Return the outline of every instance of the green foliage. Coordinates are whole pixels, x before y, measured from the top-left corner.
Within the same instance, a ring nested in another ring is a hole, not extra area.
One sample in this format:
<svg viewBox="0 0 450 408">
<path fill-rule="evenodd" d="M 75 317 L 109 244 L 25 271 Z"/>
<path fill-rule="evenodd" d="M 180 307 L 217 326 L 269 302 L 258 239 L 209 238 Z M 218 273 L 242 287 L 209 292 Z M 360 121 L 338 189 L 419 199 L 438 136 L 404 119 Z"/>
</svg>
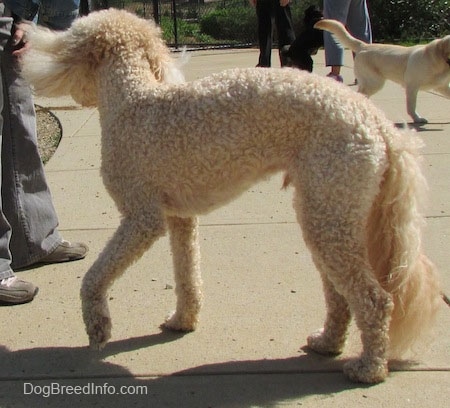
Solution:
<svg viewBox="0 0 450 408">
<path fill-rule="evenodd" d="M 369 4 L 374 40 L 379 41 L 385 40 L 391 42 L 396 40 L 405 41 L 407 40 L 412 41 L 441 37 L 450 33 L 450 7 L 449 0 L 370 0 Z"/>
<path fill-rule="evenodd" d="M 209 43 L 214 43 L 215 39 L 201 31 L 198 23 L 186 21 L 181 19 L 177 19 L 177 32 L 179 39 L 182 39 L 182 43 L 190 44 Z M 161 19 L 160 24 L 163 34 L 163 38 L 165 42 L 169 44 L 174 43 L 175 37 L 173 19 L 169 16 L 162 16 Z"/>
<path fill-rule="evenodd" d="M 183 1 L 177 0 L 177 27 L 179 44 L 208 43 L 257 43 L 257 21 L 255 9 L 250 5 L 248 0 L 222 0 L 208 2 L 198 1 Z M 418 41 L 441 37 L 450 33 L 450 0 L 368 0 L 369 11 L 371 17 L 374 41 L 379 42 L 393 42 L 397 41 L 414 43 Z M 104 4 L 120 8 L 126 8 L 145 17 L 151 16 L 152 9 L 150 0 L 90 0 L 96 4 Z M 296 32 L 300 32 L 303 28 L 303 18 L 304 10 L 311 5 L 322 6 L 323 0 L 291 0 L 291 9 Z M 161 23 L 165 40 L 169 43 L 174 43 L 174 26 L 172 14 L 171 2 L 160 2 Z"/>
<path fill-rule="evenodd" d="M 375 41 L 415 41 L 441 37 L 450 33 L 450 0 L 372 0 L 368 1 Z M 200 20 L 201 30 L 212 37 L 224 40 L 230 40 L 257 43 L 257 23 L 255 9 L 249 5 L 247 0 L 228 0 L 223 2 L 219 2 L 217 7 L 204 15 Z M 291 0 L 291 9 L 295 28 L 298 33 L 303 27 L 303 14 L 305 9 L 311 5 L 321 6 L 322 1 L 308 0 Z"/>
<path fill-rule="evenodd" d="M 230 5 L 228 1 L 226 6 L 220 6 L 206 14 L 200 20 L 201 31 L 215 38 L 222 40 L 233 40 L 245 43 L 257 41 L 257 23 L 254 9 L 247 3 L 240 1 Z"/>
</svg>

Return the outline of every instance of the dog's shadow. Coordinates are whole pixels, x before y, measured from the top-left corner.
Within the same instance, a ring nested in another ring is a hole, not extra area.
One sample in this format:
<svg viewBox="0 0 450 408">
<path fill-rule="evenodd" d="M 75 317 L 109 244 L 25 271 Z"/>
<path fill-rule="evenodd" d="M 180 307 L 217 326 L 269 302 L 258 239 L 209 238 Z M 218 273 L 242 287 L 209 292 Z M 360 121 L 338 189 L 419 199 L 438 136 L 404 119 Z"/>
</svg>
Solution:
<svg viewBox="0 0 450 408">
<path fill-rule="evenodd" d="M 144 406 L 191 407 L 233 407 L 276 406 L 284 401 L 303 399 L 315 395 L 331 395 L 338 392 L 367 386 L 347 381 L 341 372 L 343 360 L 335 360 L 307 352 L 301 356 L 284 359 L 267 359 L 248 361 L 230 361 L 194 367 L 163 376 L 158 376 L 158 367 L 148 365 L 148 372 L 136 377 L 125 367 L 103 360 L 119 353 L 129 352 L 178 340 L 183 334 L 163 331 L 157 334 L 111 342 L 100 353 L 85 347 L 57 347 L 39 348 L 11 351 L 0 345 L 0 360 L 2 364 L 0 375 L 0 400 L 17 408 L 44 406 L 54 408 L 75 403 L 77 407 Z M 62 386 L 81 386 L 79 394 L 58 391 Z M 53 383 L 57 392 L 45 397 L 44 392 L 49 390 Z M 127 395 L 118 392 L 124 387 L 128 391 Z M 325 368 L 313 370 L 307 367 L 321 366 Z"/>
</svg>

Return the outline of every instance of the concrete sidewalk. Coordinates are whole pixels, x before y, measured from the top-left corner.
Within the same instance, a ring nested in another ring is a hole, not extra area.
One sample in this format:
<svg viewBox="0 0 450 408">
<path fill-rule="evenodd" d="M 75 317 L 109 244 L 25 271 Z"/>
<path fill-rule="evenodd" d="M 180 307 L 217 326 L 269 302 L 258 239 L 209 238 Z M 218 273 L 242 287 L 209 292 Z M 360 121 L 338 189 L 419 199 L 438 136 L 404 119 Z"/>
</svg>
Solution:
<svg viewBox="0 0 450 408">
<path fill-rule="evenodd" d="M 79 291 L 82 277 L 118 225 L 119 216 L 103 185 L 99 174 L 100 158 L 100 129 L 97 110 L 79 108 L 70 98 L 36 100 L 39 105 L 50 107 L 63 124 L 63 139 L 55 154 L 45 167 L 60 220 L 60 230 L 66 239 L 85 241 L 90 247 L 89 257 L 79 262 L 45 266 L 21 272 L 20 276 L 40 286 L 39 296 L 31 304 L 0 308 L 0 407 L 108 407 L 297 407 L 445 407 L 450 399 L 450 308 L 443 303 L 434 342 L 416 357 L 418 363 L 408 367 L 392 362 L 393 371 L 385 383 L 370 387 L 349 383 L 341 372 L 343 362 L 360 351 L 359 334 L 353 326 L 345 353 L 335 360 L 304 352 L 307 334 L 322 326 L 325 311 L 320 278 L 303 243 L 291 204 L 292 191 L 281 191 L 281 175 L 254 186 L 237 201 L 201 219 L 202 266 L 205 300 L 199 330 L 185 335 L 161 331 L 159 326 L 176 303 L 168 238 L 162 239 L 116 283 L 110 293 L 110 305 L 113 322 L 113 338 L 101 353 L 89 351 L 80 310 Z M 431 93 L 420 93 L 418 109 L 431 122 L 418 130 L 425 141 L 424 166 L 430 185 L 430 204 L 427 213 L 428 226 L 425 232 L 425 246 L 428 254 L 441 271 L 445 292 L 450 293 L 448 253 L 450 246 L 450 101 Z M 196 51 L 185 68 L 187 79 L 192 80 L 226 68 L 255 66 L 257 59 L 257 50 Z M 372 99 L 396 123 L 407 121 L 404 91 L 391 82 Z M 347 53 L 343 75 L 347 84 L 353 83 L 351 53 Z M 315 58 L 315 73 L 326 75 L 322 51 Z"/>
</svg>

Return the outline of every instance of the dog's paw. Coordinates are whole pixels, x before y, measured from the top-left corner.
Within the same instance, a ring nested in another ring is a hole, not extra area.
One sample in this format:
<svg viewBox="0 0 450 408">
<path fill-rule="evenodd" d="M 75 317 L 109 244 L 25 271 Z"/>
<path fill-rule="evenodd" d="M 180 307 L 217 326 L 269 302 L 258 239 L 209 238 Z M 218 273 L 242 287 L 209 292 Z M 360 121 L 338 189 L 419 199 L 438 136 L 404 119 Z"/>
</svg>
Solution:
<svg viewBox="0 0 450 408">
<path fill-rule="evenodd" d="M 198 323 L 198 319 L 193 317 L 186 314 L 181 315 L 181 314 L 176 312 L 172 312 L 166 319 L 163 326 L 171 330 L 178 331 L 188 332 L 193 331 L 196 329 Z"/>
<path fill-rule="evenodd" d="M 86 326 L 86 330 L 89 337 L 89 345 L 91 349 L 95 350 L 99 350 L 103 349 L 106 344 L 111 336 L 111 327 L 112 327 L 110 318 L 105 316 L 101 316 L 96 318 L 95 322 Z"/>
<path fill-rule="evenodd" d="M 83 297 L 83 318 L 89 339 L 89 344 L 92 349 L 100 350 L 104 347 L 111 336 L 111 329 L 112 327 L 111 320 L 107 303 L 105 299 L 100 299 L 88 300 Z"/>
<path fill-rule="evenodd" d="M 373 359 L 369 359 L 362 357 L 362 358 L 355 360 L 350 361 L 344 365 L 343 371 L 347 378 L 354 382 L 364 383 L 371 384 L 376 384 L 384 381 L 388 374 L 388 368 L 387 361 L 382 359 L 377 358 Z"/>
<path fill-rule="evenodd" d="M 326 335 L 322 329 L 316 332 L 311 334 L 307 339 L 307 343 L 308 347 L 319 354 L 333 356 L 341 354 L 343 350 L 345 344 L 345 340 L 337 339 Z"/>
</svg>

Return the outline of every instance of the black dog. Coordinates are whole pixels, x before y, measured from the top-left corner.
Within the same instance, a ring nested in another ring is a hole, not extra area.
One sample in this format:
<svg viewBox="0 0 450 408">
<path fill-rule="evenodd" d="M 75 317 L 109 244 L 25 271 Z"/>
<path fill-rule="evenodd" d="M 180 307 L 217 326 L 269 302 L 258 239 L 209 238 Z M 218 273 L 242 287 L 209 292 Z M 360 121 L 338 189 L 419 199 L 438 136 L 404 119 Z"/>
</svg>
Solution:
<svg viewBox="0 0 450 408">
<path fill-rule="evenodd" d="M 299 34 L 291 45 L 286 46 L 281 50 L 281 54 L 286 66 L 296 67 L 300 69 L 312 72 L 313 68 L 313 60 L 310 55 L 315 55 L 320 47 L 323 47 L 323 30 L 314 29 L 314 24 L 324 17 L 322 13 L 316 6 L 310 6 L 305 10 L 304 19 L 305 29 Z"/>
</svg>

